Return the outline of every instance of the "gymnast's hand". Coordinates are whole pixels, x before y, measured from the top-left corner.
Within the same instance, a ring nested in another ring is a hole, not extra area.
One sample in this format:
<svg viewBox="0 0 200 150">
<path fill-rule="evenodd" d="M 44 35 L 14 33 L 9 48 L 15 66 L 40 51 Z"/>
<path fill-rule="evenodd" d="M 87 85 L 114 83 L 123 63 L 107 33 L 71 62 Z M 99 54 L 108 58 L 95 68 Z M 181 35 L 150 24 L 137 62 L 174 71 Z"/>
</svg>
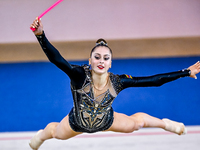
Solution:
<svg viewBox="0 0 200 150">
<path fill-rule="evenodd" d="M 188 68 L 191 72 L 190 77 L 197 79 L 196 74 L 198 74 L 200 71 L 200 63 L 198 60 L 198 62 Z"/>
<path fill-rule="evenodd" d="M 33 21 L 32 25 L 31 23 L 31 28 L 35 28 L 36 30 L 32 32 L 36 35 L 41 35 L 43 32 L 43 25 L 40 18 L 39 20 L 38 17 Z"/>
</svg>

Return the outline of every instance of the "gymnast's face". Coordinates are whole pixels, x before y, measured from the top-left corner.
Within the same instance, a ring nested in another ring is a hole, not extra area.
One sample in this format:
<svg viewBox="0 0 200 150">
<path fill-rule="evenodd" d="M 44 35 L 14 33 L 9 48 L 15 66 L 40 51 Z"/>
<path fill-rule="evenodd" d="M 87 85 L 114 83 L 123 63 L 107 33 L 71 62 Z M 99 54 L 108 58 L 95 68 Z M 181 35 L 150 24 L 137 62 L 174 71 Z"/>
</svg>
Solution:
<svg viewBox="0 0 200 150">
<path fill-rule="evenodd" d="M 89 60 L 89 65 L 90 63 L 92 70 L 95 72 L 93 73 L 102 74 L 107 73 L 107 72 L 111 66 L 112 59 L 112 55 L 109 49 L 110 48 L 108 48 L 104 46 L 100 46 L 96 48 L 95 49 L 92 53 L 91 58 Z"/>
</svg>

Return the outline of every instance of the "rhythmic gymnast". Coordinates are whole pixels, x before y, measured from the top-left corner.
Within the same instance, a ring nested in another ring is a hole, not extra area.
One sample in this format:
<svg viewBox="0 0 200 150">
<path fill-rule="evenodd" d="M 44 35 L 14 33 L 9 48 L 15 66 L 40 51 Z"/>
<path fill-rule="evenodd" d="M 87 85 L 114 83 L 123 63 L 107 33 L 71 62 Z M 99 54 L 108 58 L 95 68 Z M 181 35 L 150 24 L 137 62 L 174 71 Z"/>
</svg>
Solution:
<svg viewBox="0 0 200 150">
<path fill-rule="evenodd" d="M 53 138 L 65 140 L 85 132 L 88 133 L 92 133 L 102 131 L 110 131 L 128 133 L 138 130 L 141 128 L 152 127 L 161 128 L 167 131 L 175 133 L 179 135 L 186 134 L 186 129 L 183 123 L 176 122 L 168 119 L 159 119 L 144 113 L 137 113 L 130 116 L 121 113 L 113 112 L 112 104 L 117 95 L 123 90 L 130 87 L 139 87 L 160 86 L 168 82 L 184 77 L 198 78 L 196 76 L 200 71 L 200 62 L 198 62 L 188 68 L 179 71 L 162 74 L 158 74 L 153 76 L 141 77 L 135 77 L 124 74 L 119 76 L 107 71 L 111 68 L 112 56 L 112 51 L 107 44 L 105 40 L 101 39 L 96 42 L 96 46 L 91 51 L 89 61 L 89 65 L 80 66 L 71 64 L 61 56 L 57 49 L 48 41 L 43 30 L 43 25 L 40 19 L 36 18 L 31 25 L 31 27 L 36 29 L 33 33 L 35 34 L 44 52 L 49 60 L 68 75 L 71 81 L 71 90 L 72 92 L 74 105 L 70 112 L 60 123 L 54 122 L 48 124 L 44 130 L 39 130 L 33 138 L 31 139 L 29 144 L 32 149 L 37 150 L 45 140 Z"/>
</svg>

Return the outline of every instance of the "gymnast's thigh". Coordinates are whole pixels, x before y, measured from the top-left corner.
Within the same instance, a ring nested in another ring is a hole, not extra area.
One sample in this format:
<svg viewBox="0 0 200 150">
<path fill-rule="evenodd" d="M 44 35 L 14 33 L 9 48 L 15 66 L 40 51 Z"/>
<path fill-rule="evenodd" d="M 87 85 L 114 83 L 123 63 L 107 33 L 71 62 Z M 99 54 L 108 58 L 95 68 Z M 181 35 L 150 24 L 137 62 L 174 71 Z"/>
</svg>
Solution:
<svg viewBox="0 0 200 150">
<path fill-rule="evenodd" d="M 66 117 L 62 119 L 62 120 L 58 125 L 56 128 L 55 134 L 55 138 L 60 139 L 64 139 L 62 140 L 68 139 L 77 135 L 81 134 L 83 132 L 76 132 L 72 130 L 69 124 L 69 116 L 67 115 Z"/>
<path fill-rule="evenodd" d="M 114 120 L 110 128 L 107 130 L 105 131 L 111 131 L 118 132 L 129 133 L 134 131 L 134 127 L 135 123 L 133 119 L 131 117 L 121 113 L 114 112 Z"/>
</svg>

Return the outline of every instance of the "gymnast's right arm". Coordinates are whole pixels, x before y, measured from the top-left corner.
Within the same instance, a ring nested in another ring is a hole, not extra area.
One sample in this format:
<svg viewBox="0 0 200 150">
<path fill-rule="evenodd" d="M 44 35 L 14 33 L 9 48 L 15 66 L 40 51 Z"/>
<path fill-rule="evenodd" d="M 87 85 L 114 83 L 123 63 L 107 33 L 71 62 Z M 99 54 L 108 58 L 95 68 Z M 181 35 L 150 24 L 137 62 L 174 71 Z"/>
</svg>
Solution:
<svg viewBox="0 0 200 150">
<path fill-rule="evenodd" d="M 62 57 L 57 49 L 50 43 L 46 37 L 44 32 L 43 30 L 43 26 L 40 19 L 36 18 L 32 24 L 31 23 L 31 27 L 36 29 L 37 30 L 33 31 L 37 38 L 44 52 L 50 61 L 67 74 L 70 78 L 70 79 L 74 79 L 75 78 L 74 74 L 78 75 L 77 74 L 77 70 L 72 67 L 70 63 L 69 63 Z"/>
<path fill-rule="evenodd" d="M 43 25 L 40 19 L 36 18 L 33 22 L 31 26 L 32 27 L 36 29 L 37 30 L 33 31 L 37 38 L 44 52 L 50 61 L 51 62 L 70 76 L 70 74 L 73 68 L 72 67 L 60 54 L 56 48 L 50 43 L 46 37 L 44 32 L 43 29 Z"/>
<path fill-rule="evenodd" d="M 59 68 L 69 75 L 72 70 L 72 66 L 62 57 L 57 49 L 50 43 L 46 37 L 44 32 L 40 35 L 36 35 L 37 38 L 44 52 L 48 58 L 50 62 L 51 62 L 57 66 Z"/>
</svg>

